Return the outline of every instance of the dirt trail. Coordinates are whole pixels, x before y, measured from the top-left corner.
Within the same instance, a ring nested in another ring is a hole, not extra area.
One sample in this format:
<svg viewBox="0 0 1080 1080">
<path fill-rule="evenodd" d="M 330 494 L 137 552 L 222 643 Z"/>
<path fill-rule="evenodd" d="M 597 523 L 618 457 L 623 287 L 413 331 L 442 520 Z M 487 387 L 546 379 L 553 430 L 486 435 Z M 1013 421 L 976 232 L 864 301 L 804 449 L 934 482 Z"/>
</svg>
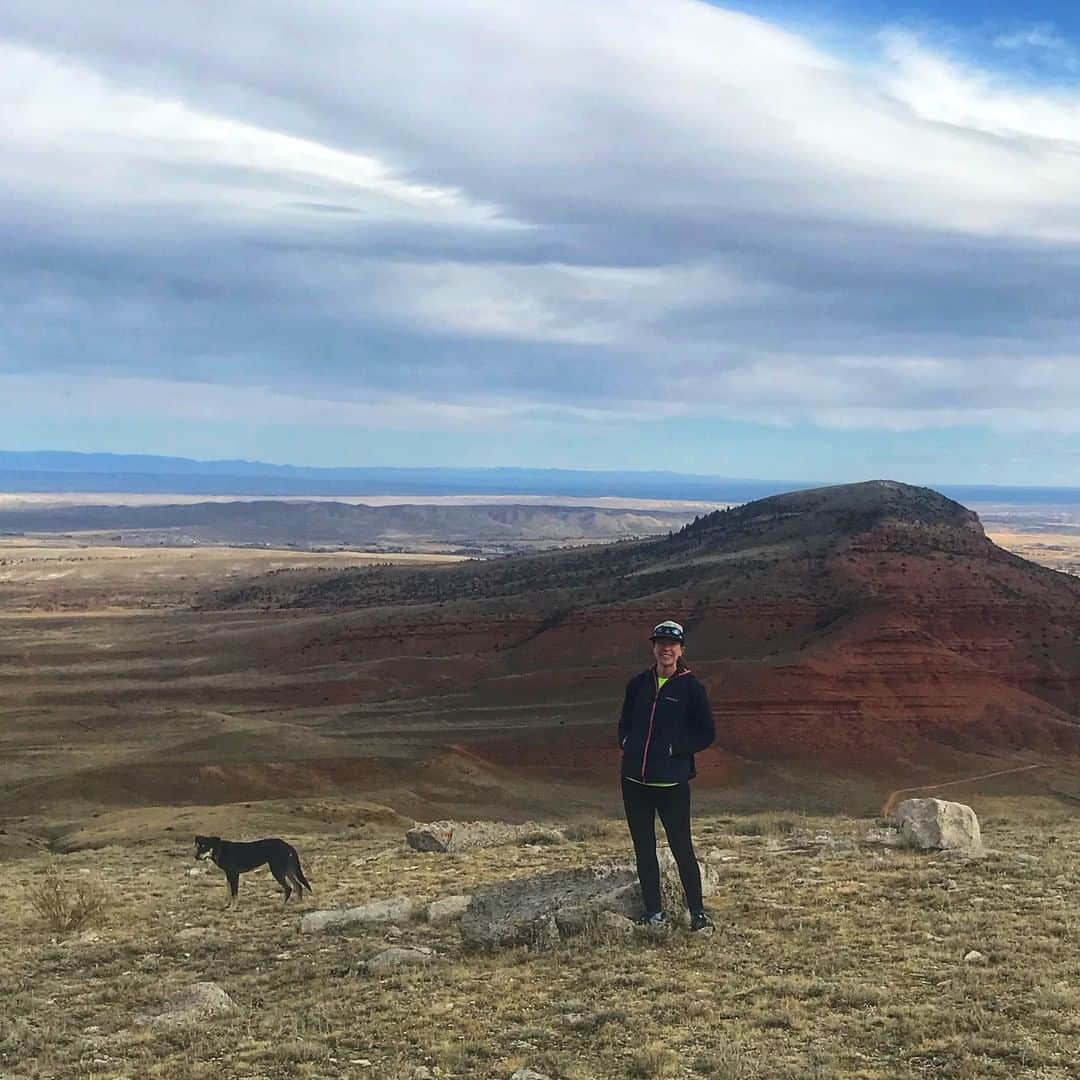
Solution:
<svg viewBox="0 0 1080 1080">
<path fill-rule="evenodd" d="M 888 816 L 891 812 L 900 795 L 920 791 L 935 790 L 1005 775 L 1049 767 L 1048 763 L 1037 763 L 970 776 L 950 781 L 915 786 L 898 789 L 890 793 L 882 807 L 881 816 Z"/>
</svg>

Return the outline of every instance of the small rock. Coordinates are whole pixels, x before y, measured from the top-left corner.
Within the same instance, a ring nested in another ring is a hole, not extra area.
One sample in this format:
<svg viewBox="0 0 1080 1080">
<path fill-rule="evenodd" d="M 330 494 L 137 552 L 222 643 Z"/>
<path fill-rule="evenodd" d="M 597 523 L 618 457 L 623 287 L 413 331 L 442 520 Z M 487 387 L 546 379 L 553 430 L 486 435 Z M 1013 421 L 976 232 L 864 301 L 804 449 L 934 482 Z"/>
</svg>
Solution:
<svg viewBox="0 0 1080 1080">
<path fill-rule="evenodd" d="M 596 928 L 603 935 L 614 937 L 632 937 L 635 931 L 635 922 L 626 916 L 610 911 L 603 911 L 598 914 L 596 921 Z"/>
<path fill-rule="evenodd" d="M 714 847 L 707 852 L 704 858 L 705 862 L 713 864 L 720 864 L 737 861 L 738 857 L 733 851 L 720 849 Z"/>
<path fill-rule="evenodd" d="M 531 1068 L 526 1067 L 518 1070 L 513 1073 L 510 1080 L 550 1080 L 549 1076 Z"/>
<path fill-rule="evenodd" d="M 963 962 L 969 964 L 985 964 L 988 958 L 981 952 L 977 950 L 970 950 L 963 956 Z"/>
<path fill-rule="evenodd" d="M 67 946 L 78 946 L 98 944 L 101 940 L 101 936 L 99 932 L 92 930 L 83 931 L 68 939 L 63 943 Z"/>
<path fill-rule="evenodd" d="M 205 875 L 205 869 L 201 867 L 193 867 L 187 870 L 187 877 L 193 878 Z"/>
<path fill-rule="evenodd" d="M 197 982 L 179 991 L 166 1001 L 164 1010 L 157 1015 L 147 1018 L 144 1022 L 163 1027 L 176 1026 L 208 1017 L 232 1012 L 236 1005 L 222 987 L 212 982 Z"/>
<path fill-rule="evenodd" d="M 879 828 L 875 827 L 868 830 L 864 835 L 864 842 L 872 844 L 880 844 L 888 846 L 895 846 L 899 845 L 901 840 L 899 829 L 891 827 Z"/>
</svg>

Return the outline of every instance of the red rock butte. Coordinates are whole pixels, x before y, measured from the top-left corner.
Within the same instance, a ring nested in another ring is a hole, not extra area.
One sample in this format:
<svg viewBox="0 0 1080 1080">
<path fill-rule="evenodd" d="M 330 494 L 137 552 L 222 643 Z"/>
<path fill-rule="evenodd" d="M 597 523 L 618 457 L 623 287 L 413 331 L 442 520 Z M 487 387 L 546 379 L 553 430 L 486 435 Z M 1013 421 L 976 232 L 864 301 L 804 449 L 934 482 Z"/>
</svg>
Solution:
<svg viewBox="0 0 1080 1080">
<path fill-rule="evenodd" d="M 625 678 L 649 664 L 648 629 L 661 618 L 676 618 L 687 626 L 687 660 L 709 688 L 719 731 L 717 746 L 701 762 L 704 775 L 729 780 L 745 762 L 815 762 L 846 769 L 892 770 L 906 759 L 928 764 L 960 753 L 1031 753 L 1071 757 L 1080 751 L 1080 580 L 1027 562 L 988 541 L 975 513 L 931 490 L 884 480 L 788 493 L 706 515 L 668 537 L 426 570 L 354 570 L 302 586 L 274 583 L 225 595 L 222 604 L 322 612 L 316 631 L 287 663 L 300 669 L 330 664 L 340 677 L 321 686 L 332 702 L 365 701 L 363 716 L 341 715 L 343 729 L 410 727 L 425 714 L 442 732 L 436 739 L 511 769 L 567 771 L 613 763 L 613 725 Z"/>
</svg>

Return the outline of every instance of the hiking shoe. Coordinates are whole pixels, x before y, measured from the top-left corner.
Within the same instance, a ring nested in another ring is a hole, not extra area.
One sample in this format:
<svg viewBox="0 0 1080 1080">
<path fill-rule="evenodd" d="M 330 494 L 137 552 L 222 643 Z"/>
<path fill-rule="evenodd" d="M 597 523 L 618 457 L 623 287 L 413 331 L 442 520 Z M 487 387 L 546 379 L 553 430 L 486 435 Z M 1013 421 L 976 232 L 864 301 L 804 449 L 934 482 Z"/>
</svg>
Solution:
<svg viewBox="0 0 1080 1080">
<path fill-rule="evenodd" d="M 691 932 L 705 932 L 709 934 L 713 933 L 715 929 L 714 924 L 708 914 L 704 910 L 691 913 L 690 928 Z"/>
<path fill-rule="evenodd" d="M 640 916 L 637 921 L 637 925 L 648 928 L 658 929 L 667 927 L 667 923 L 666 914 L 662 911 L 656 912 L 647 912 Z"/>
</svg>

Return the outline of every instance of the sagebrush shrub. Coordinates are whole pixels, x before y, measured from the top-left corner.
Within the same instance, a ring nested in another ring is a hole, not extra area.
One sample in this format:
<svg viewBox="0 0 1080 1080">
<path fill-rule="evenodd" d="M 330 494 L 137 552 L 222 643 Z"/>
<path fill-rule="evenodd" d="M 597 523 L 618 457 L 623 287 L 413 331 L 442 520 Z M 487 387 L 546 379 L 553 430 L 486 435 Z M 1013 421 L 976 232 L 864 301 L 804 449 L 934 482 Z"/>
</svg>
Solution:
<svg viewBox="0 0 1080 1080">
<path fill-rule="evenodd" d="M 109 894 L 100 882 L 88 878 L 72 882 L 66 879 L 54 866 L 48 870 L 30 891 L 30 905 L 49 929 L 58 932 L 69 932 L 83 929 L 100 921 L 108 905 Z"/>
</svg>

